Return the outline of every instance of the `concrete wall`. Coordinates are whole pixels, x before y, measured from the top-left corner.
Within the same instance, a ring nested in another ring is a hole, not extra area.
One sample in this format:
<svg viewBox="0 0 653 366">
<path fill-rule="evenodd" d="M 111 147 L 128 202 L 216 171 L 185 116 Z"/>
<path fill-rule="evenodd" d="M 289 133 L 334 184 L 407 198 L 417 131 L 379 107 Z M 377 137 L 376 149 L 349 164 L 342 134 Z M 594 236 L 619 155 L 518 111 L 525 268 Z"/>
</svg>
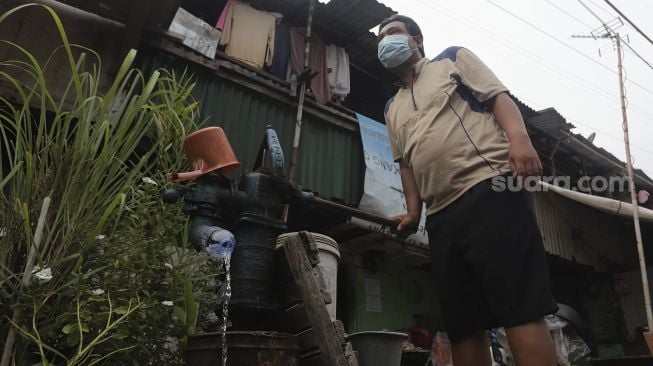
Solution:
<svg viewBox="0 0 653 366">
<path fill-rule="evenodd" d="M 59 101 L 70 79 L 70 64 L 61 47 L 63 41 L 50 14 L 42 7 L 30 7 L 16 12 L 0 24 L 0 39 L 14 42 L 29 51 L 42 66 L 51 56 L 46 69 L 46 80 L 51 94 Z M 41 1 L 41 3 L 52 7 L 61 19 L 70 43 L 92 49 L 99 54 L 100 60 L 87 50 L 76 48 L 74 54 L 87 53 L 87 71 L 98 69 L 101 76 L 100 92 L 109 88 L 126 52 L 122 46 L 124 26 L 97 16 L 54 1 Z M 26 56 L 17 49 L 6 44 L 0 44 L 0 60 L 27 60 Z M 14 102 L 18 100 L 16 90 L 0 80 L 0 95 Z M 25 3 L 24 1 L 6 0 L 0 6 L 1 13 Z M 27 85 L 34 85 L 33 81 L 23 73 L 19 79 Z M 8 71 L 7 66 L 0 66 L 0 71 Z M 34 100 L 32 105 L 37 105 L 38 100 Z M 12 74 L 17 73 L 13 69 Z"/>
</svg>

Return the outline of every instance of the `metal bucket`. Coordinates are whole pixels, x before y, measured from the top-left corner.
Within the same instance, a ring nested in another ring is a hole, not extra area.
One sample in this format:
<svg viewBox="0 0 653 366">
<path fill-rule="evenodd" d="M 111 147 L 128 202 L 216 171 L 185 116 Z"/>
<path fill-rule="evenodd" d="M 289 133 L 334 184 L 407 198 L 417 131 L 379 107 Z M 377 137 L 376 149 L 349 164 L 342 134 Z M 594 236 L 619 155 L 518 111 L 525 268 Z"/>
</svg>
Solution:
<svg viewBox="0 0 653 366">
<path fill-rule="evenodd" d="M 299 349 L 296 338 L 291 334 L 271 332 L 227 332 L 227 338 L 228 356 L 227 365 L 240 366 L 299 366 Z M 186 353 L 186 364 L 194 366 L 222 366 L 221 333 L 217 332 L 193 336 L 189 337 Z"/>
</svg>

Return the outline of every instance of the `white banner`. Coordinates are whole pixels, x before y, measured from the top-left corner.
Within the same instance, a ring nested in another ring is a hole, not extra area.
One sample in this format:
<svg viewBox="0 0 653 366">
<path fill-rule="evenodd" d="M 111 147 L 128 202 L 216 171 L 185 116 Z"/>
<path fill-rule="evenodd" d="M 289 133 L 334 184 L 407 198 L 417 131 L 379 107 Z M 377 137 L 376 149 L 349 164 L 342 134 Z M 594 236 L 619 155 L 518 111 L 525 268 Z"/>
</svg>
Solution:
<svg viewBox="0 0 653 366">
<path fill-rule="evenodd" d="M 360 114 L 357 114 L 362 141 L 364 159 L 366 168 L 364 186 L 364 192 L 359 205 L 359 209 L 376 215 L 388 217 L 406 213 L 406 205 L 399 170 L 399 164 L 393 161 L 390 143 L 386 126 Z M 421 218 L 417 233 L 410 236 L 402 241 L 422 247 L 428 248 L 428 238 L 425 229 L 425 214 L 426 210 L 423 206 Z M 387 227 L 360 219 L 352 218 L 350 222 L 359 227 L 391 236 L 398 240 Z"/>
</svg>

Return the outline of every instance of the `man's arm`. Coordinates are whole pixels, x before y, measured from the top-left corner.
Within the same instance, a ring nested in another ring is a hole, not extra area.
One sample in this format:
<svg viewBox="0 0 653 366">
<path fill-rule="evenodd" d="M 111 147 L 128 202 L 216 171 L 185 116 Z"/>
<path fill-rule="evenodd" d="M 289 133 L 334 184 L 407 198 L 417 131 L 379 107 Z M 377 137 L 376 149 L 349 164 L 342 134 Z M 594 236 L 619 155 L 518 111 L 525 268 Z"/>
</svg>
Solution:
<svg viewBox="0 0 653 366">
<path fill-rule="evenodd" d="M 496 120 L 499 124 L 506 134 L 510 144 L 509 153 L 509 161 L 514 176 L 519 176 L 524 177 L 541 175 L 543 170 L 541 162 L 537 153 L 533 147 L 525 127 L 523 119 L 517 106 L 507 93 L 504 92 L 497 95 L 490 104 Z"/>
<path fill-rule="evenodd" d="M 400 234 L 404 234 L 414 233 L 416 230 L 420 220 L 422 207 L 422 202 L 413 173 L 412 169 L 405 164 L 403 160 L 400 160 L 400 174 L 406 202 L 407 208 L 407 213 L 390 218 L 398 223 L 397 230 Z"/>
</svg>

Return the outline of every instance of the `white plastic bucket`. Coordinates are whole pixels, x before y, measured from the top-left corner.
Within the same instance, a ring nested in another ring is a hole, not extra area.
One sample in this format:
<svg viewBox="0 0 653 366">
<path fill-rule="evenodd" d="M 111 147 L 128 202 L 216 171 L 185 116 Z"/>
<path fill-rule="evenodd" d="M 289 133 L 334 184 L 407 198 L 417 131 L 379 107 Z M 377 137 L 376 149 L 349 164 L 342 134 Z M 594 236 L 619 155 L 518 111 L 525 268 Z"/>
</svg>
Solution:
<svg viewBox="0 0 653 366">
<path fill-rule="evenodd" d="M 326 284 L 327 291 L 329 291 L 332 301 L 331 303 L 326 305 L 330 318 L 334 321 L 336 320 L 337 296 L 337 278 L 338 264 L 340 257 L 339 246 L 335 240 L 325 235 L 314 233 L 310 233 L 319 251 L 318 253 L 320 260 L 319 267 Z M 279 236 L 277 240 L 277 247 L 281 246 L 287 236 L 295 233 L 286 233 Z"/>
<path fill-rule="evenodd" d="M 327 236 L 319 234 L 312 234 L 316 242 L 319 252 L 318 254 L 320 259 L 319 267 L 326 284 L 326 287 L 330 294 L 332 302 L 326 306 L 331 319 L 331 320 L 336 321 L 337 287 L 337 278 L 338 264 L 340 257 L 339 247 L 336 241 Z"/>
</svg>

